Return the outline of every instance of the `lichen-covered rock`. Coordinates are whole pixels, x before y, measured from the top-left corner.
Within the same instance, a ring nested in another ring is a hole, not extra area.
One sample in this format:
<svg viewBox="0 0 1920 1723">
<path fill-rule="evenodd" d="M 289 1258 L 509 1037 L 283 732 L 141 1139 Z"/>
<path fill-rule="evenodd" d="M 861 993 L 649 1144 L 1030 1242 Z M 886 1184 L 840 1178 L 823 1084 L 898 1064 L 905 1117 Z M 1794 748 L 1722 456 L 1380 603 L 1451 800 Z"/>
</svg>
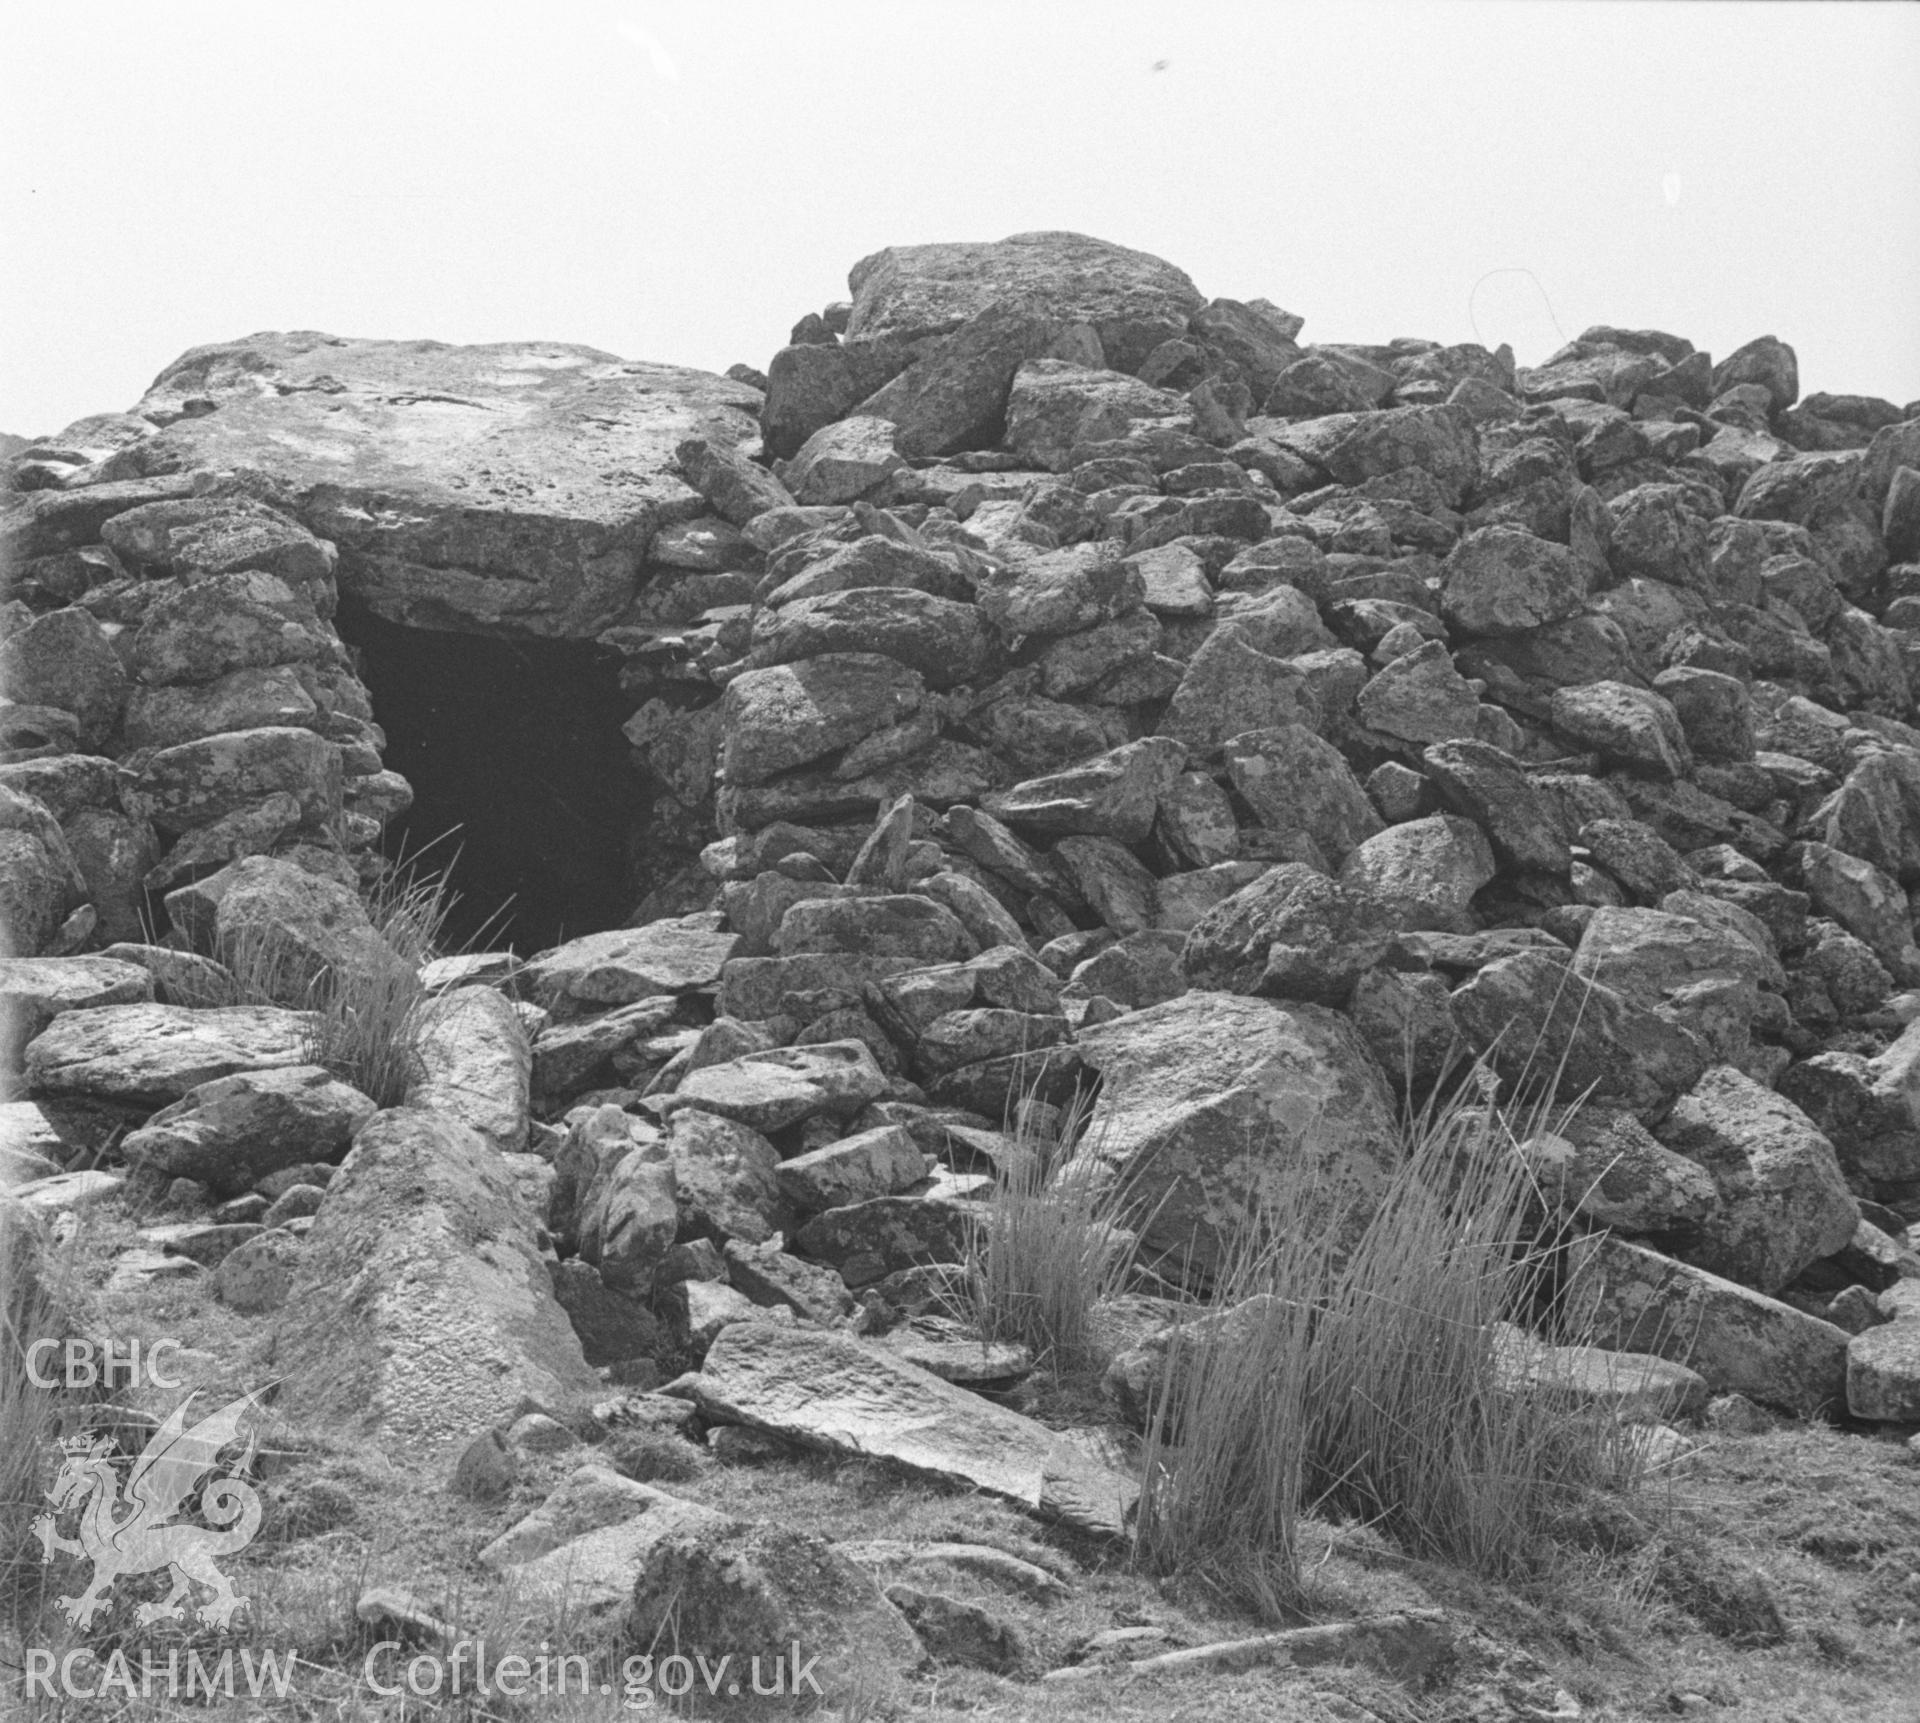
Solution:
<svg viewBox="0 0 1920 1723">
<path fill-rule="evenodd" d="M 820 1114 L 847 1120 L 886 1091 L 887 1081 L 867 1048 L 859 1041 L 837 1041 L 747 1054 L 688 1073 L 666 1104 L 669 1113 L 695 1106 L 768 1133 Z"/>
<path fill-rule="evenodd" d="M 285 1382 L 284 1403 L 304 1420 L 361 1426 L 418 1453 L 439 1453 L 517 1412 L 524 1397 L 558 1410 L 598 1388 L 534 1245 L 535 1218 L 524 1204 L 501 1157 L 463 1124 L 407 1108 L 381 1113 L 359 1132 L 352 1151 L 330 1185 L 276 1329 L 275 1360 Z"/>
<path fill-rule="evenodd" d="M 1758 1292 L 1630 1242 L 1596 1234 L 1572 1246 L 1572 1269 L 1589 1309 L 1593 1342 L 1613 1350 L 1651 1353 L 1689 1364 L 1716 1393 L 1737 1392 L 1763 1405 L 1803 1414 L 1838 1403 L 1845 1391 L 1849 1334 L 1844 1330 Z"/>
<path fill-rule="evenodd" d="M 1777 1292 L 1813 1262 L 1839 1251 L 1851 1238 L 1860 1214 L 1832 1145 L 1797 1107 L 1730 1066 L 1713 1066 L 1677 1104 L 1659 1131 L 1661 1143 L 1701 1164 L 1713 1179 L 1718 1200 L 1684 1255 L 1699 1266 L 1767 1292 Z"/>
<path fill-rule="evenodd" d="M 1474 895 L 1495 877 L 1495 860 L 1486 836 L 1473 822 L 1446 815 L 1396 824 L 1362 842 L 1349 853 L 1339 873 L 1340 883 L 1372 904 L 1400 928 L 1471 932 L 1475 924 L 1470 907 Z"/>
<path fill-rule="evenodd" d="M 41 614 L 14 630 L 0 645 L 0 684 L 9 700 L 20 706 L 48 706 L 73 715 L 82 747 L 94 748 L 114 731 L 127 697 L 129 679 L 119 656 L 95 617 L 83 608 L 67 607 Z"/>
<path fill-rule="evenodd" d="M 296 801 L 303 821 L 317 826 L 341 813 L 343 785 L 340 748 L 307 729 L 285 726 L 267 726 L 206 737 L 160 749 L 126 769 L 120 799 L 126 812 L 174 835 L 244 810 L 272 794 L 285 793 Z"/>
<path fill-rule="evenodd" d="M 193 1179 L 224 1199 L 240 1195 L 282 1168 L 340 1161 L 358 1131 L 378 1110 L 370 1098 L 316 1065 L 304 1064 L 243 1072 L 198 1084 L 175 1102 L 156 1113 L 122 1142 L 122 1153 L 130 1166 L 150 1169 L 162 1182 L 177 1178 Z"/>
<path fill-rule="evenodd" d="M 1080 1056 L 1100 1073 L 1103 1087 L 1081 1151 L 1118 1178 L 1150 1217 L 1142 1238 L 1150 1252 L 1165 1252 L 1203 1278 L 1218 1268 L 1226 1242 L 1262 1200 L 1306 1165 L 1325 1179 L 1328 1202 L 1351 1202 L 1363 1214 L 1382 1190 L 1399 1153 L 1391 1099 L 1379 1069 L 1347 1019 L 1320 1007 L 1195 992 L 1080 1033 Z"/>
<path fill-rule="evenodd" d="M 406 1091 L 405 1104 L 461 1121 L 503 1153 L 520 1153 L 528 1139 L 532 1054 L 526 1032 L 510 1001 L 490 987 L 459 987 L 422 1004 L 412 1044 L 418 1074 Z"/>
<path fill-rule="evenodd" d="M 1635 1004 L 1608 987 L 1587 980 L 1570 965 L 1540 952 L 1523 952 L 1486 964 L 1452 994 L 1451 1008 L 1474 1052 L 1487 1055 L 1505 1079 L 1518 1087 L 1550 1085 L 1563 1100 L 1587 1094 L 1596 1104 L 1619 1107 L 1650 1123 L 1664 1116 L 1677 1096 L 1691 1088 L 1711 1062 L 1707 1048 L 1693 1033 Z"/>
<path fill-rule="evenodd" d="M 1110 837 L 1127 844 L 1142 841 L 1151 829 L 1160 801 L 1185 763 L 1185 746 L 1169 738 L 1146 738 L 1103 753 L 1075 768 L 1024 782 L 988 798 L 984 811 L 1015 828 L 1051 838 L 1081 834 Z"/>
<path fill-rule="evenodd" d="M 1301 724 L 1292 724 L 1279 728 L 1246 732 L 1230 739 L 1225 750 L 1228 775 L 1263 827 L 1275 834 L 1310 840 L 1331 864 L 1339 865 L 1354 848 L 1383 829 L 1381 819 L 1339 750 Z"/>
<path fill-rule="evenodd" d="M 48 1096 L 78 1096 L 160 1104 L 180 1099 L 190 1090 L 224 1076 L 310 1063 L 314 1021 L 312 1014 L 269 1006 L 230 1006 L 198 1010 L 174 1005 L 134 1003 L 63 1012 L 25 1050 L 25 1079 L 31 1092 Z"/>
</svg>

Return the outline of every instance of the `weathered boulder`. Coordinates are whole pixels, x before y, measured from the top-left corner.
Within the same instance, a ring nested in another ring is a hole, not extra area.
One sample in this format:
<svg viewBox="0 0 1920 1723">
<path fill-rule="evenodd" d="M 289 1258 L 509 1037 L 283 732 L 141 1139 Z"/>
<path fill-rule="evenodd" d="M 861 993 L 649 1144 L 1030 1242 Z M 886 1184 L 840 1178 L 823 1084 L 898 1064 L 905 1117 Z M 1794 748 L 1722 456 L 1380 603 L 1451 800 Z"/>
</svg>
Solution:
<svg viewBox="0 0 1920 1723">
<path fill-rule="evenodd" d="M 713 1517 L 698 1524 L 677 1526 L 651 1542 L 641 1560 L 623 1630 L 627 1643 L 640 1648 L 671 1645 L 678 1656 L 738 1672 L 740 1692 L 758 1680 L 761 1692 L 784 1691 L 838 1706 L 884 1696 L 923 1659 L 921 1643 L 907 1620 L 884 1595 L 874 1577 L 819 1538 L 792 1528 Z"/>
<path fill-rule="evenodd" d="M 312 534 L 290 517 L 257 498 L 243 494 L 212 494 L 143 504 L 115 516 L 103 524 L 99 537 L 127 566 L 151 577 L 175 576 L 194 582 L 229 573 L 255 569 L 278 577 L 294 587 L 328 582 L 337 564 L 336 547 Z"/>
<path fill-rule="evenodd" d="M 943 905 L 921 895 L 905 893 L 851 897 L 822 897 L 796 902 L 784 912 L 772 943 L 778 956 L 815 952 L 886 957 L 909 957 L 921 962 L 957 961 L 974 955 L 975 941 L 959 918 Z"/>
<path fill-rule="evenodd" d="M 268 1006 L 234 1006 L 199 1010 L 163 1004 L 129 1004 L 66 1011 L 25 1049 L 25 1078 L 30 1091 L 45 1096 L 83 1096 L 134 1102 L 170 1103 L 202 1084 L 234 1074 L 307 1064 L 311 1059 L 313 1014 Z"/>
<path fill-rule="evenodd" d="M 380 1114 L 360 1131 L 307 1238 L 307 1252 L 276 1329 L 275 1368 L 285 1374 L 284 1404 L 298 1417 L 357 1425 L 422 1453 L 440 1452 L 516 1412 L 524 1396 L 555 1410 L 598 1388 L 533 1244 L 535 1223 L 500 1155 L 467 1126 L 432 1114 L 399 1108 Z"/>
<path fill-rule="evenodd" d="M 733 1119 L 695 1106 L 675 1112 L 669 1122 L 664 1146 L 673 1169 L 678 1220 L 675 1237 L 682 1241 L 704 1237 L 722 1245 L 733 1239 L 749 1244 L 763 1244 L 789 1221 L 789 1208 L 778 1151 L 761 1133 Z"/>
<path fill-rule="evenodd" d="M 1532 1136 L 1521 1149 L 1542 1196 L 1562 1214 L 1576 1214 L 1618 1232 L 1687 1240 L 1697 1237 L 1719 1201 L 1713 1176 L 1696 1161 L 1663 1145 L 1631 1114 L 1584 1107 L 1552 1130 Z"/>
<path fill-rule="evenodd" d="M 1383 959 L 1395 931 L 1390 921 L 1371 901 L 1304 864 L 1283 862 L 1206 910 L 1187 935 L 1179 961 L 1189 985 L 1240 993 L 1258 993 L 1344 1007 L 1360 975 Z"/>
<path fill-rule="evenodd" d="M 1466 533 L 1446 559 L 1439 598 L 1448 624 L 1466 633 L 1484 636 L 1512 636 L 1573 615 L 1583 604 L 1587 592 L 1582 573 L 1566 546 L 1542 539 L 1516 526 L 1487 526 Z"/>
<path fill-rule="evenodd" d="M 925 680 L 916 672 L 890 658 L 871 653 L 831 653 L 785 665 L 748 671 L 730 681 L 723 698 L 723 764 L 730 783 L 755 784 L 848 746 L 917 712 L 925 696 Z"/>
<path fill-rule="evenodd" d="M 906 587 L 859 587 L 800 599 L 761 611 L 753 623 L 748 662 L 757 669 L 781 666 L 830 654 L 879 654 L 909 667 L 938 689 L 973 679 L 986 659 L 987 643 L 982 621 L 975 607 Z"/>
<path fill-rule="evenodd" d="M 718 984 L 724 967 L 741 945 L 740 935 L 720 930 L 720 917 L 707 911 L 637 927 L 588 934 L 528 959 L 522 982 L 537 1001 L 550 1003 L 561 994 L 587 1005 L 620 1005 L 659 995 L 707 989 Z"/>
<path fill-rule="evenodd" d="M 403 961 L 373 926 L 362 898 L 348 886 L 317 875 L 279 857 L 250 856 L 170 894 L 165 901 L 172 926 L 201 950 L 232 967 L 244 965 L 271 982 L 276 1001 L 289 1006 L 309 1003 L 309 988 L 324 975 L 339 979 L 397 968 Z"/>
<path fill-rule="evenodd" d="M 404 1104 L 460 1121 L 501 1152 L 517 1153 L 525 1149 L 530 1121 L 529 1103 L 532 1056 L 525 1029 L 509 1000 L 489 987 L 461 987 L 421 1004 L 411 1042 L 419 1073 L 406 1092 Z"/>
<path fill-rule="evenodd" d="M 48 706 L 73 715 L 82 747 L 93 748 L 105 740 L 117 725 L 128 691 L 128 676 L 120 658 L 98 620 L 84 608 L 70 607 L 46 612 L 17 627 L 0 645 L 0 684 L 9 700 L 20 706 Z"/>
<path fill-rule="evenodd" d="M 331 630 L 322 623 L 307 593 L 277 576 L 254 570 L 242 570 L 163 589 L 144 613 L 130 650 L 131 667 L 140 685 L 149 687 L 208 683 L 241 669 L 335 661 L 341 650 Z"/>
<path fill-rule="evenodd" d="M 277 1069 L 247 1071 L 201 1083 L 151 1117 L 120 1145 L 128 1166 L 150 1169 L 163 1182 L 182 1177 L 203 1183 L 220 1198 L 239 1196 L 269 1175 L 288 1167 L 340 1161 L 357 1132 L 377 1111 L 373 1100 L 316 1065 L 300 1064 Z"/>
<path fill-rule="evenodd" d="M 1053 838 L 1082 834 L 1111 837 L 1128 844 L 1143 840 L 1151 828 L 1160 801 L 1185 762 L 1185 746 L 1169 738 L 1146 738 L 1108 751 L 1074 768 L 1022 783 L 987 798 L 986 813 L 1017 829 Z"/>
<path fill-rule="evenodd" d="M 1276 834 L 1311 840 L 1330 863 L 1340 864 L 1352 849 L 1381 830 L 1382 820 L 1339 750 L 1305 726 L 1297 723 L 1274 729 L 1249 731 L 1229 739 L 1225 748 L 1228 775 L 1263 827 Z"/>
<path fill-rule="evenodd" d="M 689 1072 L 666 1103 L 669 1113 L 692 1106 L 736 1120 L 760 1132 L 774 1131 L 819 1114 L 847 1120 L 887 1090 L 887 1080 L 864 1043 L 848 1040 L 755 1052 Z"/>
<path fill-rule="evenodd" d="M 807 438 L 783 470 L 783 481 L 803 507 L 847 503 L 874 491 L 906 463 L 895 449 L 893 425 L 883 418 L 856 415 L 824 426 Z"/>
<path fill-rule="evenodd" d="M 1505 1080 L 1520 1087 L 1550 1087 L 1564 1100 L 1586 1095 L 1595 1103 L 1630 1111 L 1647 1123 L 1663 1117 L 1677 1096 L 1692 1087 L 1711 1061 L 1699 1037 L 1580 974 L 1575 968 L 1542 952 L 1523 952 L 1486 964 L 1452 994 L 1451 1009 L 1473 1051 L 1488 1056 Z"/>
<path fill-rule="evenodd" d="M 1185 406 L 1179 396 L 1117 371 L 1089 367 L 1061 359 L 1043 358 L 1022 364 L 1011 382 L 1007 411 L 1006 446 L 1034 466 L 1065 472 L 1077 445 L 1127 436 L 1136 421 L 1173 420 Z"/>
<path fill-rule="evenodd" d="M 1341 884 L 1376 907 L 1399 928 L 1468 932 L 1476 926 L 1470 907 L 1473 896 L 1496 876 L 1494 856 L 1486 836 L 1476 824 L 1453 816 L 1439 815 L 1394 825 L 1364 840 L 1348 854 L 1339 874 Z"/>
<path fill-rule="evenodd" d="M 944 243 L 889 247 L 858 262 L 848 274 L 854 298 L 846 332 L 851 344 L 886 337 L 907 340 L 951 331 L 998 304 L 1023 300 L 1063 325 L 1091 324 L 1110 363 L 1132 370 L 1163 340 L 1183 332 L 1188 319 L 1202 308 L 1205 300 L 1183 271 L 1157 258 L 1076 232 L 1041 231 L 1014 235 L 1002 241 Z"/>
<path fill-rule="evenodd" d="M 317 825 L 341 813 L 343 787 L 340 749 L 308 729 L 288 726 L 268 726 L 206 737 L 155 751 L 126 768 L 120 799 L 126 812 L 174 835 L 243 810 L 278 791 L 293 797 L 303 820 Z"/>
<path fill-rule="evenodd" d="M 1102 1088 L 1081 1151 L 1118 1179 L 1129 1200 L 1149 1216 L 1143 1242 L 1204 1277 L 1214 1271 L 1235 1231 L 1294 1178 L 1316 1178 L 1324 1206 L 1351 1205 L 1354 1216 L 1367 1213 L 1399 1157 L 1399 1138 L 1386 1081 L 1348 1020 L 1321 1007 L 1195 992 L 1081 1032 L 1080 1056 L 1102 1076 Z"/>
<path fill-rule="evenodd" d="M 1718 1200 L 1684 1255 L 1701 1267 L 1769 1293 L 1779 1290 L 1813 1262 L 1840 1250 L 1851 1238 L 1860 1213 L 1831 1144 L 1796 1106 L 1728 1065 L 1710 1068 L 1690 1092 L 1680 1099 L 1658 1133 L 1665 1146 L 1699 1162 L 1713 1178 Z"/>
<path fill-rule="evenodd" d="M 636 590 L 649 542 L 659 528 L 704 512 L 704 501 L 676 472 L 676 449 L 693 436 L 752 453 L 760 392 L 696 370 L 621 360 L 589 348 L 542 342 L 455 346 L 429 341 L 374 341 L 292 332 L 193 349 L 163 372 L 135 410 L 172 421 L 112 459 L 116 474 L 254 469 L 276 480 L 303 525 L 339 546 L 339 583 L 387 620 L 411 626 L 585 637 L 612 622 Z"/>
<path fill-rule="evenodd" d="M 0 955 L 30 957 L 50 952 L 67 917 L 86 901 L 87 883 L 64 834 L 46 805 L 35 797 L 0 784 Z"/>
<path fill-rule="evenodd" d="M 1802 1413 L 1838 1403 L 1846 1387 L 1848 1332 L 1753 1290 L 1632 1243 L 1605 1235 L 1593 1235 L 1572 1245 L 1572 1269 L 1589 1303 L 1594 1343 L 1614 1350 L 1651 1353 L 1688 1364 L 1718 1393 L 1736 1392 L 1765 1405 Z"/>
<path fill-rule="evenodd" d="M 1848 1347 L 1846 1366 L 1846 1409 L 1855 1418 L 1906 1424 L 1920 1423 L 1920 1319 L 1909 1314 L 1854 1336 Z"/>
</svg>

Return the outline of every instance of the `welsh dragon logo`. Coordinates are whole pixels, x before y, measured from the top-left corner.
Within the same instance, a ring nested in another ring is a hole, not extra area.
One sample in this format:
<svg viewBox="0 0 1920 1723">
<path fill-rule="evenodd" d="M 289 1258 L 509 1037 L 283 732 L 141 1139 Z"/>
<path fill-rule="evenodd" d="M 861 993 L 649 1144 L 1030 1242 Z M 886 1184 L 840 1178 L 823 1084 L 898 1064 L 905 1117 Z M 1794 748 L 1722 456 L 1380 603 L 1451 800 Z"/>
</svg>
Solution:
<svg viewBox="0 0 1920 1723">
<path fill-rule="evenodd" d="M 170 1570 L 173 1584 L 165 1599 L 137 1608 L 141 1624 L 182 1619 L 196 1583 L 214 1593 L 197 1610 L 200 1621 L 224 1628 L 245 1604 L 215 1560 L 245 1547 L 256 1534 L 263 1514 L 258 1494 L 244 1479 L 256 1446 L 249 1432 L 245 1450 L 226 1473 L 199 1484 L 216 1466 L 220 1452 L 240 1438 L 242 1418 L 257 1404 L 257 1393 L 242 1397 L 187 1428 L 186 1415 L 197 1394 L 189 1394 L 156 1432 L 134 1464 L 122 1496 L 110 1438 L 63 1440 L 64 1463 L 47 1495 L 55 1511 L 41 1514 L 31 1526 L 43 1545 L 43 1562 L 50 1562 L 56 1550 L 92 1559 L 93 1580 L 79 1597 L 60 1596 L 57 1607 L 75 1626 L 86 1629 L 119 1576 Z M 198 1486 L 201 1514 L 218 1530 L 174 1518 Z M 75 1506 L 80 1514 L 77 1539 L 59 1535 L 55 1517 Z"/>
</svg>

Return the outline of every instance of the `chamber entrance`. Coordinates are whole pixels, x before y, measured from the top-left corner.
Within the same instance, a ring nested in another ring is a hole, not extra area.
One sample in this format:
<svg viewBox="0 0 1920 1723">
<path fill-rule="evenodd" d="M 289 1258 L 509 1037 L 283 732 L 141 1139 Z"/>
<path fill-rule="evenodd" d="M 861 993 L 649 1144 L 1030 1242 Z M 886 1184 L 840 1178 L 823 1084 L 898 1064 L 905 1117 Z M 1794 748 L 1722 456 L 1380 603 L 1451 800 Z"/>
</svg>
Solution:
<svg viewBox="0 0 1920 1723">
<path fill-rule="evenodd" d="M 621 726 L 635 703 L 619 691 L 619 655 L 592 642 L 496 638 L 396 626 L 344 597 L 335 623 L 354 651 L 387 742 L 383 761 L 409 779 L 414 805 L 387 826 L 382 848 L 393 859 L 425 855 L 429 865 L 448 867 L 459 899 L 448 927 L 449 939 L 527 955 L 585 933 L 624 924 L 644 894 L 639 882 L 645 800 Z"/>
</svg>

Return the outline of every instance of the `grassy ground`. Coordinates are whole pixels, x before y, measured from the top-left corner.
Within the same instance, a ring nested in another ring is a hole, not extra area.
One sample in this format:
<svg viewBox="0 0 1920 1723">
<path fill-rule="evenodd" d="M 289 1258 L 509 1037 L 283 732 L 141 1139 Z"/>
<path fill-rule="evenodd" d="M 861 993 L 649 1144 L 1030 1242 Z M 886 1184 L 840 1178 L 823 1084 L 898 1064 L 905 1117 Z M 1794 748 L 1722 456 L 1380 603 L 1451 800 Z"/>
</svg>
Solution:
<svg viewBox="0 0 1920 1723">
<path fill-rule="evenodd" d="M 1304 1578 L 1300 1617 L 1335 1621 L 1417 1606 L 1444 1610 L 1463 1650 L 1454 1671 L 1429 1691 L 1411 1691 L 1366 1670 L 1264 1668 L 1240 1674 L 1129 1675 L 1119 1670 L 1068 1686 L 947 1667 L 925 1673 L 873 1716 L 1161 1723 L 1168 1719 L 1368 1719 L 1404 1723 L 1553 1717 L 1569 1695 L 1589 1720 L 1699 1715 L 1799 1723 L 1911 1723 L 1920 1710 L 1920 1468 L 1899 1439 L 1789 1423 L 1751 1436 L 1694 1431 L 1695 1450 L 1646 1492 L 1632 1524 L 1598 1504 L 1589 1519 L 1569 1519 L 1555 1564 L 1499 1585 L 1401 1552 L 1382 1531 L 1303 1518 L 1296 1529 Z M 402 1588 L 496 1649 L 578 1650 L 605 1659 L 605 1628 L 526 1610 L 473 1558 L 594 1450 L 529 1457 L 508 1500 L 477 1506 L 445 1488 L 447 1465 L 415 1466 L 368 1443 L 307 1433 L 270 1440 L 264 1462 L 265 1530 L 227 1568 L 255 1608 L 232 1636 L 189 1629 L 200 1649 L 289 1647 L 301 1658 L 289 1697 L 205 1707 L 124 1699 L 0 1701 L 0 1715 L 42 1722 L 183 1723 L 188 1717 L 278 1717 L 395 1723 L 401 1718 L 560 1719 L 631 1716 L 618 1694 L 464 1704 L 380 1698 L 360 1678 L 375 1632 L 354 1618 L 364 1586 Z M 739 1515 L 768 1519 L 834 1539 L 975 1540 L 1028 1556 L 1069 1579 L 1066 1598 L 1046 1605 L 951 1574 L 937 1588 L 984 1604 L 1023 1630 L 1042 1669 L 1068 1662 L 1093 1635 L 1119 1626 L 1161 1630 L 1151 1651 L 1241 1637 L 1262 1630 L 1230 1598 L 1190 1575 L 1155 1577 L 1118 1552 L 1043 1527 L 998 1501 L 906 1480 L 877 1467 L 799 1455 L 725 1464 L 689 1447 L 668 1453 L 662 1487 Z M 181 1343 L 177 1373 L 212 1395 L 233 1396 L 265 1379 L 264 1325 L 215 1303 L 201 1278 L 108 1292 L 108 1266 L 136 1229 L 110 1206 L 87 1212 L 76 1248 L 90 1331 Z M 45 1604 L 37 1544 L 28 1544 L 15 1595 L 10 1662 L 28 1645 L 63 1652 L 80 1641 Z M 86 1638 L 98 1649 L 187 1646 L 181 1629 L 136 1627 L 131 1607 L 156 1586 L 127 1580 L 116 1588 L 115 1614 Z M 1085 1423 L 1101 1400 L 1086 1374 L 1029 1383 L 1017 1402 L 1050 1423 Z M 145 1392 L 148 1411 L 166 1412 L 184 1390 Z M 72 1588 L 72 1564 L 50 1570 L 55 1590 Z"/>
</svg>

